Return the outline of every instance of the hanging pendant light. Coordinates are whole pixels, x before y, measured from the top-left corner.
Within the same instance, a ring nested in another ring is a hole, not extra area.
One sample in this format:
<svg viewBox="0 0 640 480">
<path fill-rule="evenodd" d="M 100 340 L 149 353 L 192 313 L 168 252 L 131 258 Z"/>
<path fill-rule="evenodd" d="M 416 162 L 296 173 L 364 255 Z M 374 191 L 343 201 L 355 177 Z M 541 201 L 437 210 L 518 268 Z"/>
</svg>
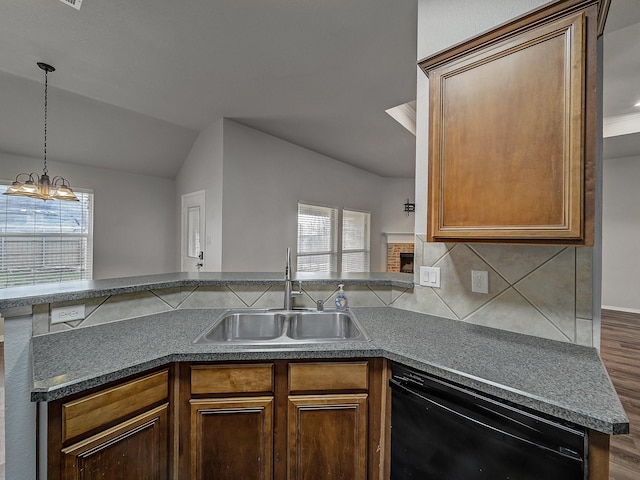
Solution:
<svg viewBox="0 0 640 480">
<path fill-rule="evenodd" d="M 69 201 L 79 201 L 66 179 L 57 175 L 51 179 L 48 174 L 47 161 L 47 130 L 48 96 L 48 73 L 54 72 L 55 68 L 45 63 L 37 62 L 38 67 L 45 72 L 44 109 L 44 166 L 42 176 L 35 173 L 21 173 L 17 175 L 15 180 L 12 184 L 4 193 L 4 195 L 17 196 L 23 196 L 40 199 L 45 201 L 53 199 Z M 24 181 L 20 181 L 21 177 Z"/>
</svg>

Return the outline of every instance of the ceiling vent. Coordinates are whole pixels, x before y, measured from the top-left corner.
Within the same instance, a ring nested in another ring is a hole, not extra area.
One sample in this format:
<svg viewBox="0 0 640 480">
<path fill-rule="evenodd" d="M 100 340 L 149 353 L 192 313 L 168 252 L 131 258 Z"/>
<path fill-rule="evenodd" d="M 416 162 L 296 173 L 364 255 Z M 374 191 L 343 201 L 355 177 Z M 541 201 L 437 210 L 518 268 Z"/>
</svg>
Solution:
<svg viewBox="0 0 640 480">
<path fill-rule="evenodd" d="M 60 0 L 61 2 L 70 6 L 71 6 L 77 10 L 79 10 L 82 4 L 83 0 Z"/>
</svg>

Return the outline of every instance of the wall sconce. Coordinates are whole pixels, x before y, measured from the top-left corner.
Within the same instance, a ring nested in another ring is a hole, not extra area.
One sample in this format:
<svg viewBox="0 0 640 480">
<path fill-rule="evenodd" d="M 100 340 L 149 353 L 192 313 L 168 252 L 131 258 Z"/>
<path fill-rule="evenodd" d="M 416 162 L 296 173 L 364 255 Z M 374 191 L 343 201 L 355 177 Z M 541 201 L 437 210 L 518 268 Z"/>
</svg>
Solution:
<svg viewBox="0 0 640 480">
<path fill-rule="evenodd" d="M 410 213 L 414 213 L 415 211 L 415 203 L 410 203 L 409 199 L 408 198 L 406 202 L 404 205 L 404 211 L 408 217 Z"/>
</svg>

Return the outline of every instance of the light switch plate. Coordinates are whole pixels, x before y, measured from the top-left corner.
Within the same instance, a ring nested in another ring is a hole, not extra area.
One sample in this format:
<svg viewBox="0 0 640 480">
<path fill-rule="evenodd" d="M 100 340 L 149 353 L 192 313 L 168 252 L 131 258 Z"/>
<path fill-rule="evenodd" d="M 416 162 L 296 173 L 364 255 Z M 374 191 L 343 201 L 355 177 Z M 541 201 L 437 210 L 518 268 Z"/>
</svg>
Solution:
<svg viewBox="0 0 640 480">
<path fill-rule="evenodd" d="M 420 266 L 420 285 L 435 288 L 440 288 L 441 285 L 440 280 L 440 267 L 428 267 Z"/>
<path fill-rule="evenodd" d="M 68 306 L 62 307 L 51 307 L 51 324 L 61 323 L 66 322 L 77 320 L 81 320 L 85 318 L 85 304 L 79 304 L 77 305 Z"/>
</svg>

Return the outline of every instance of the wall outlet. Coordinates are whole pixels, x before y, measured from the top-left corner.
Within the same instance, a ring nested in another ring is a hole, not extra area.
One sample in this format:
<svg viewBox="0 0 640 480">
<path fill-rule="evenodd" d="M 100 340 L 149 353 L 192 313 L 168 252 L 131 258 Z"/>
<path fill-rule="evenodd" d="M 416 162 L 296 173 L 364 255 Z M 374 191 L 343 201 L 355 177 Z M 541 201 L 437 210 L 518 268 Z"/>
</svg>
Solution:
<svg viewBox="0 0 640 480">
<path fill-rule="evenodd" d="M 77 320 L 81 320 L 85 318 L 85 304 L 80 304 L 76 305 L 61 307 L 52 307 L 51 312 L 51 324 L 61 323 L 66 322 Z"/>
<path fill-rule="evenodd" d="M 488 294 L 488 271 L 480 271 L 472 270 L 471 274 L 472 280 L 472 292 L 479 293 Z"/>
<path fill-rule="evenodd" d="M 428 267 L 420 266 L 420 285 L 424 286 L 428 286 L 434 288 L 440 288 L 440 267 Z"/>
</svg>

